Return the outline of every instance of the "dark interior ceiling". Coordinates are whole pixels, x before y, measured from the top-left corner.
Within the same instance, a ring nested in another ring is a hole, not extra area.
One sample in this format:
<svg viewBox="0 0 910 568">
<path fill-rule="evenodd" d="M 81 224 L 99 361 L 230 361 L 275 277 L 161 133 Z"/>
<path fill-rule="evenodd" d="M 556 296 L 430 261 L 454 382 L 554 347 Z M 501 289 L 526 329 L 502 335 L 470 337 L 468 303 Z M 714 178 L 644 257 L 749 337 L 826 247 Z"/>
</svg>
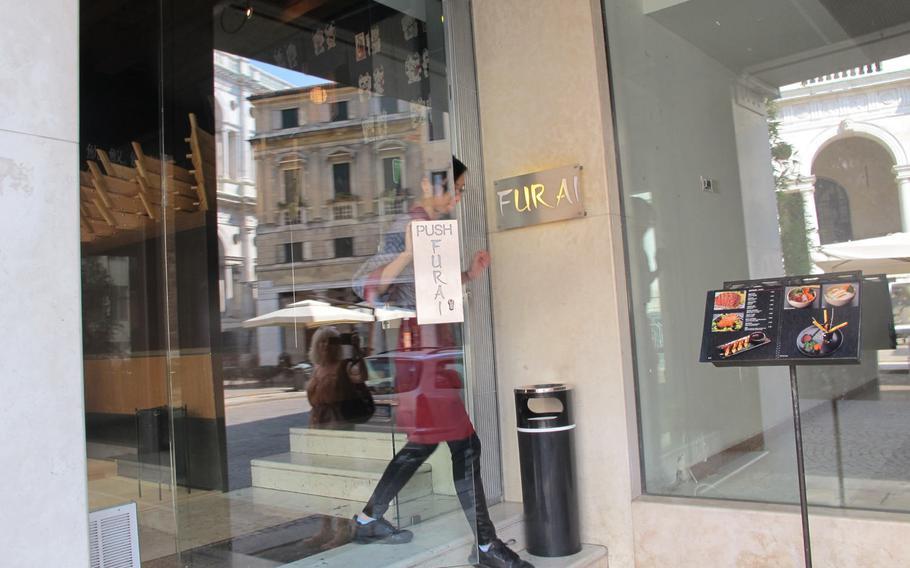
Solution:
<svg viewBox="0 0 910 568">
<path fill-rule="evenodd" d="M 850 37 L 859 37 L 877 32 L 904 23 L 910 22 L 910 3 L 906 0 L 819 0 L 820 3 L 843 28 Z"/>
<path fill-rule="evenodd" d="M 670 0 L 659 4 L 668 6 L 648 12 L 655 20 L 737 73 L 749 73 L 773 86 L 779 86 L 870 62 L 910 53 L 910 0 L 684 0 L 674 3 Z"/>
</svg>

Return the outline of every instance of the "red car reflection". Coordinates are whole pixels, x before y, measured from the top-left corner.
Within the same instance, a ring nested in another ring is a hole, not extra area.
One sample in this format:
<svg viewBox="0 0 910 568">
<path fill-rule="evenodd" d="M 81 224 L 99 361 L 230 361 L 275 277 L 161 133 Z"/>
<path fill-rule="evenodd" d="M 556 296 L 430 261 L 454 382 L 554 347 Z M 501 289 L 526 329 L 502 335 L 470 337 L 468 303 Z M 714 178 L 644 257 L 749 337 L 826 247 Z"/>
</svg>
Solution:
<svg viewBox="0 0 910 568">
<path fill-rule="evenodd" d="M 392 351 L 370 356 L 365 359 L 368 371 L 367 383 L 377 403 L 377 413 L 372 423 L 381 422 L 383 417 L 388 422 L 392 416 L 397 431 L 407 433 L 410 440 L 419 443 L 432 443 L 465 438 L 474 432 L 467 414 L 463 398 L 464 361 L 462 349 L 442 348 Z M 390 408 L 390 413 L 381 411 L 386 408 Z"/>
</svg>

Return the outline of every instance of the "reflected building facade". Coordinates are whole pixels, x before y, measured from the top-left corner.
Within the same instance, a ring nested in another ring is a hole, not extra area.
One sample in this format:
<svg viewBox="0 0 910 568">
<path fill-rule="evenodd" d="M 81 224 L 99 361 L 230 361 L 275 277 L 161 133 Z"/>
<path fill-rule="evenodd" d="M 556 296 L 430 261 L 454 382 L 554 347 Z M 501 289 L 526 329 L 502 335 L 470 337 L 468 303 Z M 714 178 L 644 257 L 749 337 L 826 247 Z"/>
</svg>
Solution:
<svg viewBox="0 0 910 568">
<path fill-rule="evenodd" d="M 256 167 L 259 197 L 256 243 L 260 255 L 256 268 L 258 316 L 268 313 L 311 295 L 354 304 L 361 301 L 350 289 L 354 275 L 367 258 L 377 253 L 381 237 L 390 225 L 408 213 L 420 191 L 424 176 L 443 184 L 452 158 L 443 132 L 434 141 L 425 108 L 390 97 L 376 96 L 357 88 L 328 84 L 279 91 L 249 97 L 258 128 L 250 141 Z M 305 358 L 307 342 L 283 329 L 259 329 L 259 351 L 262 364 L 276 364 L 279 354 L 287 352 L 295 363 Z"/>
<path fill-rule="evenodd" d="M 217 179 L 219 269 L 219 286 L 224 366 L 230 369 L 246 369 L 259 365 L 254 334 L 242 328 L 242 322 L 255 315 L 254 285 L 257 254 L 255 240 L 257 221 L 257 196 L 255 163 L 248 142 L 255 131 L 255 120 L 249 97 L 292 87 L 289 83 L 262 70 L 246 58 L 215 50 L 214 55 L 215 80 L 214 84 Z"/>
</svg>

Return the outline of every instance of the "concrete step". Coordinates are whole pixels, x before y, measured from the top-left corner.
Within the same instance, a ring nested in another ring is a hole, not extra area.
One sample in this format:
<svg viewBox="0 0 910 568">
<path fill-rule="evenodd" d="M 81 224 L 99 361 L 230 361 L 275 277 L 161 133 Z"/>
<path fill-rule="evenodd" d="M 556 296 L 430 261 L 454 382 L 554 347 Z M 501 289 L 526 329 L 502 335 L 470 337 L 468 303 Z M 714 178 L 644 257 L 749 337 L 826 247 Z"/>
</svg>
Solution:
<svg viewBox="0 0 910 568">
<path fill-rule="evenodd" d="M 394 447 L 392 435 L 385 433 L 356 431 L 327 430 L 304 428 L 290 428 L 290 451 L 300 453 L 390 460 L 396 451 L 406 444 L 408 438 L 403 434 L 396 434 L 394 440 Z"/>
<path fill-rule="evenodd" d="M 289 452 L 251 461 L 252 486 L 262 488 L 273 489 L 364 502 L 369 499 L 388 463 L 388 459 L 374 459 Z M 403 502 L 429 495 L 433 489 L 430 464 L 424 463 L 399 494 L 399 499 Z"/>
</svg>

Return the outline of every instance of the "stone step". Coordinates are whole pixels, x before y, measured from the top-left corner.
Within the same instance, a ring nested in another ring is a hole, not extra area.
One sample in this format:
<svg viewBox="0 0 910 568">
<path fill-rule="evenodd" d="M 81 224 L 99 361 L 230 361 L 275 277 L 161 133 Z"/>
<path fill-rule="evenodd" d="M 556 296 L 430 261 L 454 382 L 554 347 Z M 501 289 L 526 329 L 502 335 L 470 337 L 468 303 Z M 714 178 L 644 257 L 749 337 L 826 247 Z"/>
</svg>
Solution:
<svg viewBox="0 0 910 568">
<path fill-rule="evenodd" d="M 135 454 L 126 454 L 115 457 L 116 469 L 117 475 L 133 479 L 142 479 L 143 481 L 158 482 L 170 485 L 171 481 L 170 454 L 162 452 L 160 456 L 148 455 L 143 456 L 143 460 L 140 464 L 139 457 Z"/>
<path fill-rule="evenodd" d="M 256 487 L 364 502 L 369 499 L 388 463 L 387 459 L 374 459 L 289 452 L 251 461 L 252 485 Z M 429 495 L 433 488 L 430 464 L 424 463 L 398 495 L 402 502 Z"/>
<path fill-rule="evenodd" d="M 272 509 L 286 510 L 298 516 L 306 516 L 312 514 L 321 514 L 343 518 L 350 518 L 362 510 L 366 502 L 317 496 L 253 487 L 231 491 L 228 495 L 232 501 L 246 501 L 258 507 L 262 506 Z M 385 517 L 396 525 L 405 527 L 420 523 L 461 509 L 458 497 L 434 494 L 429 495 L 397 504 L 393 501 Z"/>
<path fill-rule="evenodd" d="M 449 568 L 459 566 L 470 566 L 468 560 L 475 543 L 462 511 L 458 510 L 410 527 L 415 536 L 411 543 L 393 546 L 348 544 L 289 564 L 284 568 L 323 568 L 331 566 L 382 566 L 386 568 Z M 537 568 L 609 568 L 606 547 L 585 544 L 577 555 L 557 558 L 543 558 L 530 555 L 525 549 L 523 513 L 521 504 L 508 502 L 490 506 L 490 514 L 500 539 L 504 541 L 523 558 L 530 562 Z"/>
<path fill-rule="evenodd" d="M 569 556 L 548 558 L 531 555 L 524 549 L 519 549 L 517 543 L 509 543 L 509 547 L 518 552 L 521 558 L 528 561 L 536 568 L 608 568 L 607 549 L 603 546 L 587 544 L 582 544 L 582 550 L 574 555 Z M 470 544 L 431 561 L 417 565 L 413 568 L 443 568 L 470 567 L 466 560 L 474 544 Z"/>
<path fill-rule="evenodd" d="M 608 568 L 609 565 L 607 551 L 605 547 L 599 545 L 583 544 L 580 552 L 571 556 L 555 558 L 545 558 L 531 555 L 522 550 L 520 556 L 531 563 L 536 568 Z"/>
<path fill-rule="evenodd" d="M 511 517 L 499 521 L 493 516 L 499 538 L 508 544 L 510 548 L 518 552 L 520 557 L 528 561 L 536 568 L 608 568 L 607 549 L 603 546 L 584 544 L 581 551 L 575 555 L 553 558 L 545 558 L 532 555 L 527 552 L 524 528 L 523 515 L 517 516 L 513 513 Z M 457 545 L 427 561 L 414 565 L 414 568 L 448 568 L 466 566 L 471 566 L 467 562 L 475 543 L 472 538 L 470 541 Z M 491 507 L 491 516 L 496 507 L 504 506 L 522 508 L 519 504 L 510 503 Z M 414 528 L 415 532 L 422 530 L 421 526 Z"/>
<path fill-rule="evenodd" d="M 336 456 L 390 460 L 394 454 L 398 450 L 406 443 L 407 439 L 404 434 L 396 434 L 394 440 L 394 447 L 392 435 L 387 433 L 355 431 L 327 430 L 304 428 L 290 428 L 290 452 Z"/>
<path fill-rule="evenodd" d="M 462 512 L 458 510 L 410 527 L 414 534 L 413 542 L 394 546 L 349 544 L 288 564 L 285 568 L 324 568 L 330 566 L 382 566 L 386 568 L 422 568 L 430 566 L 442 566 L 465 565 L 474 539 Z M 502 540 L 522 538 L 522 542 L 516 542 L 516 548 L 523 548 L 522 505 L 513 503 L 501 503 L 490 507 L 490 515 Z M 440 564 L 441 559 L 447 563 Z"/>
</svg>

